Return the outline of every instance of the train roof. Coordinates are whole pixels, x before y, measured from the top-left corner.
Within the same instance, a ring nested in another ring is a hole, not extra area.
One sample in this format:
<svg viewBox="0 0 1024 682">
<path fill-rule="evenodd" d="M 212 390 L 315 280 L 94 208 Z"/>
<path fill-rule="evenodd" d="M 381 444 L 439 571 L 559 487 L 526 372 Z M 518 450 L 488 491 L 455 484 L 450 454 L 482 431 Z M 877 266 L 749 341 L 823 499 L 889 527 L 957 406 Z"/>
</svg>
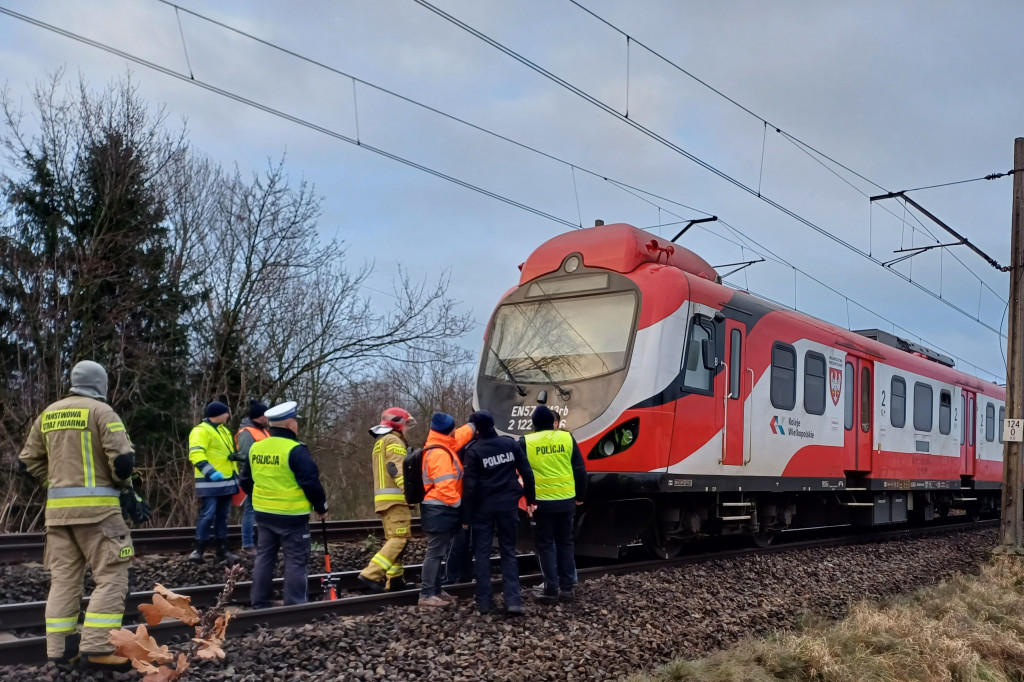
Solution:
<svg viewBox="0 0 1024 682">
<path fill-rule="evenodd" d="M 702 258 L 690 250 L 627 224 L 620 223 L 581 229 L 559 235 L 545 242 L 532 253 L 521 267 L 520 285 L 538 277 L 558 270 L 567 256 L 579 252 L 586 267 L 600 268 L 626 274 L 647 263 L 668 265 L 713 282 L 721 281 L 715 269 Z"/>
</svg>

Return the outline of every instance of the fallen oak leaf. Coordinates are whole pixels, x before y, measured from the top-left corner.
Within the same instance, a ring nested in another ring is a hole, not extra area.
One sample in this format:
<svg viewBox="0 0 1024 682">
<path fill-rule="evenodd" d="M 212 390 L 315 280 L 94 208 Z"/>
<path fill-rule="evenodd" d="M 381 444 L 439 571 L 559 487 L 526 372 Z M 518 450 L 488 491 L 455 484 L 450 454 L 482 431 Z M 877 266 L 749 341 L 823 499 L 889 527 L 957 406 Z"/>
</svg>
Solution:
<svg viewBox="0 0 1024 682">
<path fill-rule="evenodd" d="M 137 659 L 132 659 L 132 667 L 141 673 L 148 674 L 157 673 L 160 669 L 150 663 Z"/>
<path fill-rule="evenodd" d="M 184 653 L 179 653 L 176 668 L 176 672 L 181 676 L 188 670 L 190 666 L 190 662 L 188 658 Z"/>
<path fill-rule="evenodd" d="M 178 680 L 181 676 L 179 672 L 166 666 L 161 665 L 155 672 L 147 675 L 143 678 L 142 682 L 170 682 L 174 680 Z"/>
<path fill-rule="evenodd" d="M 186 608 L 191 606 L 191 597 L 178 594 L 168 589 L 161 584 L 157 583 L 154 588 L 154 591 L 159 594 L 174 606 L 182 608 Z"/>
<path fill-rule="evenodd" d="M 224 614 L 216 619 L 213 631 L 213 639 L 222 640 L 226 638 L 226 630 L 231 617 L 230 612 L 225 612 Z"/>
<path fill-rule="evenodd" d="M 183 607 L 167 600 L 164 596 L 158 593 L 153 596 L 153 604 L 140 604 L 138 608 L 145 618 L 147 625 L 157 625 L 165 618 L 171 618 L 176 619 L 188 625 L 194 625 L 199 622 L 199 615 L 196 609 L 186 602 Z"/>
<path fill-rule="evenodd" d="M 174 659 L 167 646 L 158 646 L 155 640 L 149 634 L 145 625 L 139 625 L 135 633 L 127 629 L 112 630 L 108 641 L 116 647 L 116 654 L 128 658 L 145 662 L 167 663 Z"/>
<path fill-rule="evenodd" d="M 201 644 L 195 655 L 202 659 L 207 660 L 220 659 L 224 659 L 226 655 L 220 646 L 221 640 L 213 638 L 209 639 L 193 638 L 193 641 Z"/>
</svg>

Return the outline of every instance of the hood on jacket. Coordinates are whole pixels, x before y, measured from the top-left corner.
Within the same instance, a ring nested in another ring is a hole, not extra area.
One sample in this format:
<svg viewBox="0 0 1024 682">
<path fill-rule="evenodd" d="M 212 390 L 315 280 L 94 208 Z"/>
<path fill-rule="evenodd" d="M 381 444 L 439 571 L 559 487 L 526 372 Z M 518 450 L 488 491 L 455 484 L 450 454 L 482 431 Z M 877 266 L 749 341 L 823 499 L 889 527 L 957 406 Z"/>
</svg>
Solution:
<svg viewBox="0 0 1024 682">
<path fill-rule="evenodd" d="M 92 361 L 87 360 L 77 363 L 71 370 L 71 386 L 70 393 L 105 401 L 108 388 L 108 378 L 105 369 L 99 364 Z"/>
</svg>

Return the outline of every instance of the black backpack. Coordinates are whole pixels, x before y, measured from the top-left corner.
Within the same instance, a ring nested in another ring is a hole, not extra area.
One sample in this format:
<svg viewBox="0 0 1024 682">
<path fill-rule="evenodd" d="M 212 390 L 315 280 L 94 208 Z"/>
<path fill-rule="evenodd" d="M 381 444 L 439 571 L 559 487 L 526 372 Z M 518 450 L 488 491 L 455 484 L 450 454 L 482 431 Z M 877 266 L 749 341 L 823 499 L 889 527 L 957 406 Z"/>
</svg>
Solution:
<svg viewBox="0 0 1024 682">
<path fill-rule="evenodd" d="M 407 504 L 418 504 L 422 502 L 425 496 L 422 471 L 423 465 L 423 455 L 426 450 L 438 448 L 446 450 L 443 445 L 431 445 L 424 448 L 416 448 L 406 455 L 403 461 L 404 493 Z"/>
</svg>

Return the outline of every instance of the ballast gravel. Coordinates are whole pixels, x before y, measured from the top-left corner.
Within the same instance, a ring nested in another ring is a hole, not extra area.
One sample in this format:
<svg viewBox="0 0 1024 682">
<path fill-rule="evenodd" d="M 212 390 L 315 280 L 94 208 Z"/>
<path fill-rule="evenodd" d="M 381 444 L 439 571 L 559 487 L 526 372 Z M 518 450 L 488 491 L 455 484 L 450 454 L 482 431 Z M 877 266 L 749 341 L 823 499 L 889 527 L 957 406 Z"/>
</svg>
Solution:
<svg viewBox="0 0 1024 682">
<path fill-rule="evenodd" d="M 842 619 L 852 601 L 879 600 L 940 582 L 959 572 L 975 572 L 997 540 L 995 529 L 981 529 L 924 538 L 724 560 L 645 573 L 584 580 L 576 589 L 577 601 L 552 607 L 539 604 L 526 588 L 527 615 L 516 617 L 497 612 L 477 616 L 470 598 L 444 609 L 423 612 L 414 607 L 395 607 L 367 616 L 339 618 L 294 628 L 255 631 L 226 641 L 227 661 L 203 666 L 196 679 L 247 682 L 289 680 L 422 680 L 445 681 L 494 680 L 616 680 L 640 670 L 654 668 L 678 656 L 698 657 L 746 638 L 796 626 L 805 618 Z M 0 680 L 90 680 L 78 673 L 63 677 L 49 664 L 41 667 L 0 668 Z M 107 679 L 136 680 L 140 677 L 130 672 Z"/>
</svg>

